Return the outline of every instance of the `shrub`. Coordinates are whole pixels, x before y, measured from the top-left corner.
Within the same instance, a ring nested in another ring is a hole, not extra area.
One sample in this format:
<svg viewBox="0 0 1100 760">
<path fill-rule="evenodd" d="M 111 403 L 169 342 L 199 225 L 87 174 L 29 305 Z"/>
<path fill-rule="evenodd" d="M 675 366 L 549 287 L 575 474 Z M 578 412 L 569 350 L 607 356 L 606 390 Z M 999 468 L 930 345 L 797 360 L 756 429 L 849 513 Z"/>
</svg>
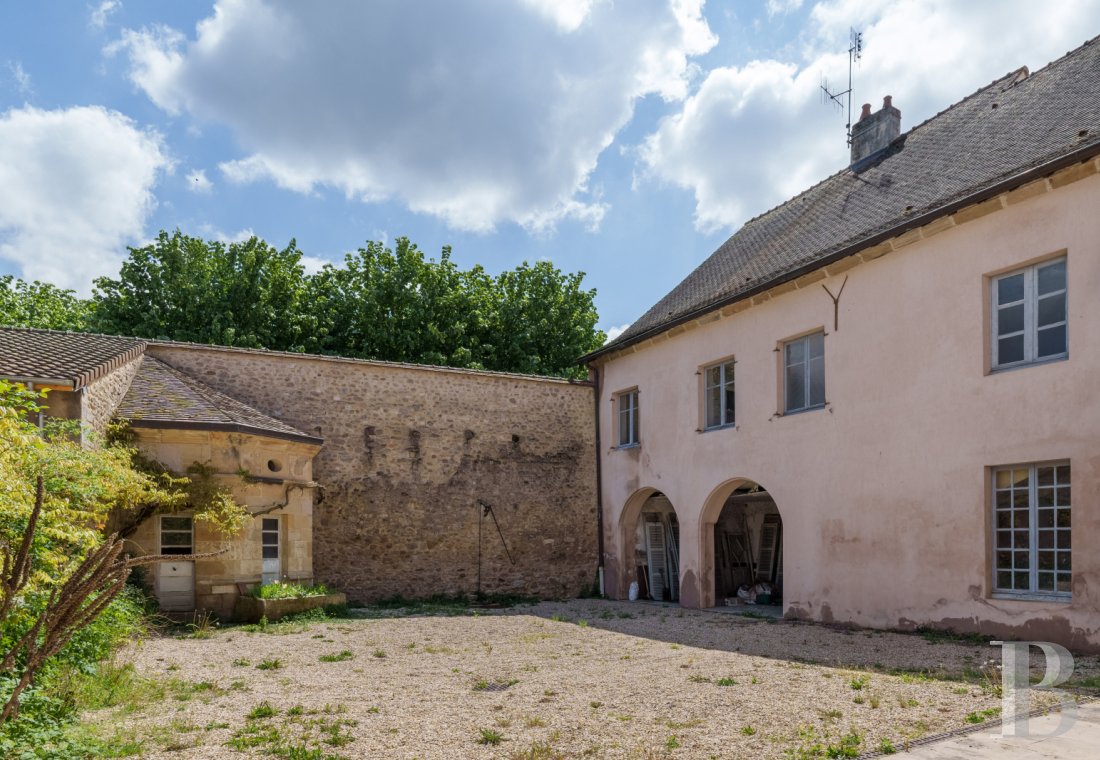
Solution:
<svg viewBox="0 0 1100 760">
<path fill-rule="evenodd" d="M 330 591 L 324 584 L 309 585 L 281 582 L 276 582 L 257 586 L 252 589 L 252 595 L 257 598 L 266 600 L 281 599 L 295 599 L 328 595 Z"/>
</svg>

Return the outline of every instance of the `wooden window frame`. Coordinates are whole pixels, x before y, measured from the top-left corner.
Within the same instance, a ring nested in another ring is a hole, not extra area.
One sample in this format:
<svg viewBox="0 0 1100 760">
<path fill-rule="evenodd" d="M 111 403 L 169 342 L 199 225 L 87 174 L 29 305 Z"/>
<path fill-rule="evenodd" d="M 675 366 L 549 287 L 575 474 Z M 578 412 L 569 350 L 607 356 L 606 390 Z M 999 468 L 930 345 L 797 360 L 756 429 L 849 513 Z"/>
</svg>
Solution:
<svg viewBox="0 0 1100 760">
<path fill-rule="evenodd" d="M 825 388 L 826 383 L 825 370 L 825 341 L 826 333 L 822 328 L 782 341 L 779 348 L 782 415 L 791 415 L 825 408 L 828 404 Z M 804 366 L 803 383 L 804 390 L 803 397 L 804 405 L 792 407 L 788 392 L 788 369 L 793 366 L 789 361 L 789 351 L 792 346 L 800 343 L 805 345 L 806 357 L 803 362 Z M 811 403 L 811 385 L 812 381 L 811 364 L 809 354 L 809 340 L 820 336 L 822 348 L 821 361 L 822 383 L 822 400 L 818 403 Z"/>
<path fill-rule="evenodd" d="M 991 499 L 989 508 L 992 542 L 990 564 L 992 597 L 1001 599 L 1072 602 L 1072 517 L 1068 527 L 1063 528 L 1057 525 L 1057 511 L 1063 508 L 1072 516 L 1072 469 L 1068 459 L 1050 462 L 1026 463 L 990 468 L 990 489 Z M 1021 529 L 1015 525 L 1016 514 L 1022 510 L 1014 505 L 1007 509 L 998 508 L 998 493 L 1007 493 L 1010 501 L 1014 499 L 1015 494 L 1023 490 L 1010 483 L 1009 488 L 998 488 L 997 480 L 998 473 L 1028 470 L 1027 499 L 1027 518 L 1028 544 L 1026 548 L 1015 545 L 1013 533 Z M 1054 566 L 1051 571 L 1054 575 L 1054 589 L 1039 589 L 1039 551 L 1053 552 Z M 1014 575 L 1024 572 L 1028 574 L 1028 589 L 1003 588 L 998 585 L 998 572 L 1007 572 Z M 1027 554 L 1027 569 L 999 565 L 998 552 Z M 1053 468 L 1055 480 L 1049 485 L 1040 485 L 1038 475 L 1040 468 Z M 1054 503 L 1048 506 L 1041 505 L 1038 492 L 1040 488 L 1053 488 Z M 1070 591 L 1057 591 L 1058 573 L 1069 573 Z M 1039 547 L 1040 532 L 1045 530 L 1053 534 L 1054 543 L 1052 547 Z M 1052 510 L 1052 526 L 1042 526 L 1039 521 L 1041 508 Z M 1058 556 L 1063 553 L 1068 554 L 1070 568 L 1060 572 L 1057 566 Z M 1001 527 L 998 523 L 998 513 L 1006 513 L 1012 527 Z M 1058 546 L 1058 537 L 1063 532 L 1069 534 L 1069 545 L 1064 548 Z M 1060 504 L 1061 488 L 1067 488 L 1070 494 L 1068 504 Z M 1056 474 L 1061 467 L 1067 469 L 1067 481 L 1063 484 Z M 1008 539 L 1008 546 L 1000 546 L 999 537 L 1003 533 Z"/>
<path fill-rule="evenodd" d="M 704 366 L 700 370 L 702 378 L 702 418 L 701 431 L 706 432 L 736 426 L 736 360 L 732 357 L 728 357 Z M 719 411 L 717 424 L 708 424 L 710 408 L 710 392 L 712 388 L 719 388 Z M 710 386 L 708 379 L 708 373 L 716 367 L 719 371 L 719 384 Z M 732 385 L 734 399 L 733 410 L 728 406 L 726 389 Z"/>
<path fill-rule="evenodd" d="M 157 524 L 157 540 L 159 553 L 164 554 L 175 554 L 186 555 L 195 553 L 195 541 L 194 520 L 191 515 L 162 515 L 158 517 Z M 190 540 L 187 551 L 181 552 L 171 551 L 181 547 L 179 545 L 170 545 L 167 551 L 163 540 L 165 533 L 178 534 L 189 534 Z M 167 519 L 187 519 L 190 527 L 186 530 L 178 529 L 166 529 L 163 521 Z"/>
<path fill-rule="evenodd" d="M 640 446 L 640 421 L 639 408 L 640 404 L 639 391 L 636 387 L 618 392 L 613 395 L 615 413 L 614 418 L 615 439 L 617 444 L 615 448 L 624 449 Z M 628 431 L 627 440 L 623 441 L 622 430 L 622 417 L 625 412 L 628 418 Z M 624 401 L 628 402 L 630 406 L 623 408 Z"/>
<path fill-rule="evenodd" d="M 990 368 L 993 372 L 1069 359 L 1068 315 L 1068 257 L 1064 254 L 1012 269 L 989 277 Z M 1063 326 L 1065 331 L 1065 350 L 1057 354 L 1038 357 L 1038 306 L 1041 299 L 1065 294 L 1065 310 L 1062 321 L 1044 326 L 1049 327 Z M 1038 291 L 1038 271 L 1059 263 L 1066 265 L 1066 279 L 1064 287 L 1057 291 L 1040 295 Z M 998 285 L 1001 281 L 1020 275 L 1024 275 L 1024 293 L 1022 299 L 1006 304 L 999 303 Z M 1022 304 L 1024 309 L 1023 329 L 1001 336 L 1000 331 L 1000 311 Z M 999 357 L 999 342 L 1001 338 L 1008 338 L 1023 335 L 1023 359 L 1011 362 L 1001 363 Z"/>
</svg>

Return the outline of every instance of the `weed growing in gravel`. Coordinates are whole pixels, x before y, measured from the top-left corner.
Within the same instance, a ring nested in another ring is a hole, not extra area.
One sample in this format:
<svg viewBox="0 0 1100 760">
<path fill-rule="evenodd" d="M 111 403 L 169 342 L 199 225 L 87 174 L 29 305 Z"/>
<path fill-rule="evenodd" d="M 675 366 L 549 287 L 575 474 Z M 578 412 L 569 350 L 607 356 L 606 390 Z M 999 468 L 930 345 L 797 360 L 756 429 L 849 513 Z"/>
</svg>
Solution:
<svg viewBox="0 0 1100 760">
<path fill-rule="evenodd" d="M 724 677 L 715 681 L 716 685 L 721 686 L 730 686 L 737 685 L 737 681 L 735 679 L 728 677 Z"/>
<path fill-rule="evenodd" d="M 992 708 L 976 712 L 972 712 L 967 715 L 965 719 L 967 723 L 978 724 L 985 722 L 986 719 L 993 717 L 999 714 L 1000 710 L 996 708 Z"/>
<path fill-rule="evenodd" d="M 380 649 L 375 649 L 372 653 L 373 658 L 383 659 L 387 657 L 386 653 Z"/>
<path fill-rule="evenodd" d="M 319 656 L 319 661 L 324 662 L 340 662 L 350 660 L 354 658 L 354 653 L 349 650 L 345 650 L 334 654 L 327 654 Z"/>
<path fill-rule="evenodd" d="M 526 728 L 531 728 L 544 727 L 546 724 L 545 720 L 537 716 L 532 716 L 525 719 L 524 724 Z"/>
<path fill-rule="evenodd" d="M 884 738 L 880 741 L 879 750 L 883 755 L 891 755 L 897 753 L 897 749 L 889 739 Z"/>
<path fill-rule="evenodd" d="M 679 740 L 676 736 L 669 736 L 665 743 L 665 748 L 669 751 L 680 748 L 682 745 Z"/>
<path fill-rule="evenodd" d="M 355 740 L 346 729 L 357 725 L 357 721 L 336 717 L 322 717 L 346 712 L 346 707 L 325 705 L 323 710 L 307 710 L 300 705 L 290 709 L 278 726 L 272 721 L 280 712 L 264 700 L 246 715 L 246 725 L 235 732 L 225 746 L 241 751 L 256 747 L 265 754 L 290 760 L 344 760 L 343 756 L 329 752 L 325 747 L 341 747 Z"/>
<path fill-rule="evenodd" d="M 870 680 L 868 676 L 859 676 L 850 680 L 850 685 L 851 689 L 858 691 L 863 689 L 870 684 Z"/>
<path fill-rule="evenodd" d="M 247 667 L 252 665 L 251 660 L 244 658 L 237 658 L 232 661 L 232 665 L 236 667 Z"/>
<path fill-rule="evenodd" d="M 695 683 L 711 683 L 711 678 L 698 674 L 694 674 L 688 677 L 688 681 Z"/>
<path fill-rule="evenodd" d="M 860 753 L 859 747 L 862 743 L 862 736 L 853 730 L 848 734 L 841 738 L 838 744 L 831 744 L 826 747 L 825 753 L 827 758 L 857 758 Z"/>
<path fill-rule="evenodd" d="M 542 742 L 535 742 L 526 750 L 513 753 L 510 755 L 511 760 L 565 760 L 568 756 L 555 750 L 550 743 Z"/>
<path fill-rule="evenodd" d="M 263 659 L 259 664 L 255 667 L 260 670 L 274 670 L 282 668 L 283 666 L 281 659 L 277 658 Z"/>
<path fill-rule="evenodd" d="M 266 700 L 260 703 L 247 714 L 246 718 L 250 720 L 269 718 L 274 716 L 279 712 Z"/>
<path fill-rule="evenodd" d="M 746 736 L 752 736 L 758 733 L 756 729 L 750 725 L 746 725 L 741 729 L 741 733 Z"/>
<path fill-rule="evenodd" d="M 484 729 L 480 729 L 480 734 L 477 743 L 484 745 L 495 746 L 504 741 L 504 735 L 493 729 Z"/>
</svg>

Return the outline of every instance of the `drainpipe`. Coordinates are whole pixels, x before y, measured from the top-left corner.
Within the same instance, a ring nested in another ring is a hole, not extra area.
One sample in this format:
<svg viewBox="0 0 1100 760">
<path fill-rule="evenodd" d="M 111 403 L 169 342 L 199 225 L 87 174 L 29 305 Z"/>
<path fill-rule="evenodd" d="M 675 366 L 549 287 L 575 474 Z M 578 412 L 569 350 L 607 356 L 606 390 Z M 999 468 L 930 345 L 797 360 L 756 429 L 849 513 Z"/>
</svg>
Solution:
<svg viewBox="0 0 1100 760">
<path fill-rule="evenodd" d="M 605 596 L 604 579 L 604 536 L 602 498 L 602 457 L 600 423 L 601 397 L 599 368 L 590 366 L 590 371 L 593 375 L 594 387 L 594 408 L 597 492 L 598 568 L 598 580 L 599 592 L 601 596 Z"/>
</svg>

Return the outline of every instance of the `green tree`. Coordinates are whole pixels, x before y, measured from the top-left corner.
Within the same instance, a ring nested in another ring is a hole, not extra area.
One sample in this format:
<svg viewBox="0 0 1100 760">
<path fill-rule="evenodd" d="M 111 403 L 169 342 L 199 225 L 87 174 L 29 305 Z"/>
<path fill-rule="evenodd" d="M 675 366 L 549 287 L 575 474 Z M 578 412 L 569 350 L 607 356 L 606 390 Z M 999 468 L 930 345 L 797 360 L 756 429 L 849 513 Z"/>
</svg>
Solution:
<svg viewBox="0 0 1100 760">
<path fill-rule="evenodd" d="M 89 326 L 96 332 L 254 348 L 301 351 L 311 333 L 302 299 L 307 281 L 295 241 L 280 251 L 254 236 L 243 243 L 222 244 L 188 236 L 177 231 L 170 235 L 162 230 L 155 243 L 141 248 L 131 248 L 117 278 L 101 277 L 95 281 L 94 312 Z"/>
<path fill-rule="evenodd" d="M 22 385 L 0 380 L 0 706 L 0 727 L 17 713 L 22 692 L 40 675 L 63 663 L 86 670 L 94 668 L 96 660 L 106 655 L 117 635 L 95 624 L 115 601 L 132 567 L 179 557 L 124 558 L 125 541 L 116 534 L 105 536 L 105 526 L 132 516 L 189 509 L 225 538 L 233 535 L 253 519 L 249 511 L 234 502 L 227 488 L 210 482 L 199 465 L 188 470 L 192 477 L 180 477 L 142 456 L 124 435 L 106 445 L 84 446 L 72 422 L 51 422 L 41 430 L 27 420 L 37 419 L 43 394 L 27 391 Z M 0 730 L 0 749 L 6 740 Z"/>
<path fill-rule="evenodd" d="M 492 346 L 486 346 L 495 302 L 493 281 L 480 266 L 463 272 L 451 260 L 450 248 L 444 248 L 439 261 L 426 259 L 421 251 L 406 238 L 398 238 L 392 250 L 375 241 L 347 256 L 343 267 L 329 265 L 311 279 L 308 300 L 315 312 L 318 329 L 312 350 L 354 357 L 452 366 L 482 368 Z"/>
<path fill-rule="evenodd" d="M 598 317 L 594 304 L 595 289 L 582 289 L 583 272 L 564 274 L 547 261 L 540 261 L 530 266 L 526 261 L 515 269 L 501 273 L 497 279 L 498 302 L 493 328 L 496 338 L 496 352 L 489 368 L 545 375 L 584 376 L 586 372 L 575 363 L 579 357 L 602 346 L 607 336 L 595 328 Z"/>
<path fill-rule="evenodd" d="M 154 245 L 132 249 L 117 278 L 98 278 L 89 328 L 97 332 L 235 346 L 333 354 L 349 357 L 575 377 L 585 374 L 575 363 L 578 357 L 601 346 L 605 335 L 596 329 L 595 290 L 582 288 L 583 273 L 564 274 L 548 262 L 526 263 L 492 278 L 480 265 L 464 271 L 453 262 L 450 247 L 444 247 L 438 260 L 429 258 L 405 237 L 396 239 L 393 249 L 375 241 L 346 256 L 342 265 L 328 265 L 315 275 L 305 275 L 295 243 L 280 252 L 259 239 L 226 245 L 176 233 L 161 233 Z"/>
<path fill-rule="evenodd" d="M 0 325 L 5 326 L 81 331 L 85 330 L 91 307 L 89 301 L 76 296 L 74 291 L 59 288 L 51 284 L 38 281 L 28 282 L 5 274 L 0 279 Z"/>
<path fill-rule="evenodd" d="M 307 301 L 315 311 L 316 341 L 308 349 L 354 357 L 583 378 L 584 370 L 576 365 L 576 358 L 602 345 L 605 335 L 596 329 L 595 291 L 582 289 L 583 273 L 564 274 L 548 262 L 524 263 L 493 278 L 480 266 L 461 271 L 451 259 L 451 249 L 444 246 L 439 260 L 429 259 L 407 238 L 398 238 L 392 250 L 375 241 L 347 256 L 343 267 L 329 265 L 311 279 Z"/>
</svg>

